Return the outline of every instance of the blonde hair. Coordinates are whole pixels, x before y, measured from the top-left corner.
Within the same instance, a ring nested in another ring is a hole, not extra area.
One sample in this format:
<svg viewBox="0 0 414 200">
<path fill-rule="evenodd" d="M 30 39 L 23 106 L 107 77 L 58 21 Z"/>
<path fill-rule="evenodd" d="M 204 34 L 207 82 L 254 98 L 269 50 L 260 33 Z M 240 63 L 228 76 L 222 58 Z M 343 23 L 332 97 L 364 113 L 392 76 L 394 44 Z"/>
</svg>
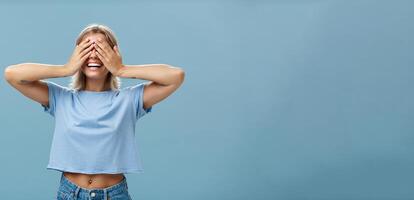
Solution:
<svg viewBox="0 0 414 200">
<path fill-rule="evenodd" d="M 93 23 L 86 26 L 80 33 L 76 41 L 76 45 L 78 45 L 88 33 L 100 33 L 104 35 L 105 35 L 107 41 L 112 48 L 116 45 L 118 45 L 117 40 L 114 33 L 108 26 L 100 24 Z M 80 70 L 78 70 L 72 77 L 69 86 L 71 89 L 78 90 L 84 90 L 86 86 L 86 75 Z M 109 84 L 111 89 L 112 90 L 116 90 L 120 89 L 121 83 L 121 79 L 120 81 L 119 77 L 115 76 L 109 71 L 105 81 L 105 85 Z"/>
</svg>

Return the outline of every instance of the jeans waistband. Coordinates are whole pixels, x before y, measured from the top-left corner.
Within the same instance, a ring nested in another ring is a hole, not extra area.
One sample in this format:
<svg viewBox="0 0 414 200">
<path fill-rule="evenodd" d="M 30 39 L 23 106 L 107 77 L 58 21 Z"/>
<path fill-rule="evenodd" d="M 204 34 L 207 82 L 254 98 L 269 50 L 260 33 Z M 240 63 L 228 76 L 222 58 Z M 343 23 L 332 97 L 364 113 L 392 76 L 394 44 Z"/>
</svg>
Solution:
<svg viewBox="0 0 414 200">
<path fill-rule="evenodd" d="M 118 194 L 123 193 L 128 191 L 128 187 L 126 179 L 126 177 L 123 178 L 122 181 L 116 184 L 105 188 L 101 188 L 91 189 L 81 187 L 72 182 L 68 179 L 62 173 L 61 176 L 59 190 L 62 191 L 62 190 L 68 193 L 69 193 L 75 197 L 82 196 L 89 197 L 93 192 L 93 196 L 103 196 L 105 200 L 106 198 L 107 200 L 107 196 L 113 196 Z"/>
</svg>

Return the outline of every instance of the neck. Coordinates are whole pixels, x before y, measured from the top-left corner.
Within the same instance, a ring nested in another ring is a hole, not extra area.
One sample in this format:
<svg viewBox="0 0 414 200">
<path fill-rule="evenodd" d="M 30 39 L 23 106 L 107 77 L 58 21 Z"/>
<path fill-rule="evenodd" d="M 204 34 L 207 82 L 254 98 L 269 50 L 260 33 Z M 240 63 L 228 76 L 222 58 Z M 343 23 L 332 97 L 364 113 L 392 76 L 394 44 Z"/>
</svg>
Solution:
<svg viewBox="0 0 414 200">
<path fill-rule="evenodd" d="M 105 78 L 101 79 L 93 79 L 87 78 L 85 81 L 85 90 L 90 91 L 100 92 L 103 91 L 110 90 L 110 88 L 109 84 L 106 84 L 106 82 Z"/>
</svg>

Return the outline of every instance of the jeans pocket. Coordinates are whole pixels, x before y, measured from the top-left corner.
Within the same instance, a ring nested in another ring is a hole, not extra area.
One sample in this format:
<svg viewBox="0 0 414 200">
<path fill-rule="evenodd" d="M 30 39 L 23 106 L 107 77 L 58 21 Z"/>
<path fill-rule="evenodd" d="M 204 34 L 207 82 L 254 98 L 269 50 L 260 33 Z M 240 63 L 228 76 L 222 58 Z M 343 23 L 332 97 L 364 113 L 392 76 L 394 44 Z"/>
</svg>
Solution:
<svg viewBox="0 0 414 200">
<path fill-rule="evenodd" d="M 126 191 L 115 195 L 110 196 L 108 199 L 111 200 L 132 200 L 128 192 Z"/>
<path fill-rule="evenodd" d="M 57 200 L 70 200 L 72 196 L 71 195 L 71 194 L 64 191 L 59 190 L 57 193 Z"/>
</svg>

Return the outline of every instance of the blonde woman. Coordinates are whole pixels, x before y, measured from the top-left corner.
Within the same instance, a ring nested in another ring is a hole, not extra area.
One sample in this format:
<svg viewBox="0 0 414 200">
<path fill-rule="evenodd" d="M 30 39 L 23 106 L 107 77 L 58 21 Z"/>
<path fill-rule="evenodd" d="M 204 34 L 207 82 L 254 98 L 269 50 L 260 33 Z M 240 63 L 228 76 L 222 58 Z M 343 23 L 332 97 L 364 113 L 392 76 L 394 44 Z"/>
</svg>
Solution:
<svg viewBox="0 0 414 200">
<path fill-rule="evenodd" d="M 25 96 L 41 104 L 44 111 L 54 117 L 55 125 L 49 161 L 47 168 L 61 172 L 60 184 L 58 188 L 57 199 L 74 199 L 83 200 L 96 199 L 111 200 L 131 199 L 128 189 L 125 173 L 143 173 L 143 167 L 134 139 L 136 121 L 151 111 L 153 105 L 161 101 L 173 93 L 183 82 L 185 72 L 180 68 L 165 64 L 127 65 L 122 63 L 122 58 L 114 32 L 107 26 L 100 24 L 90 24 L 81 31 L 76 41 L 76 46 L 68 62 L 63 65 L 56 65 L 29 63 L 23 63 L 9 66 L 5 70 L 5 78 L 11 85 Z M 119 77 L 143 79 L 148 81 L 127 87 L 121 88 Z M 69 88 L 43 79 L 72 76 Z"/>
</svg>

